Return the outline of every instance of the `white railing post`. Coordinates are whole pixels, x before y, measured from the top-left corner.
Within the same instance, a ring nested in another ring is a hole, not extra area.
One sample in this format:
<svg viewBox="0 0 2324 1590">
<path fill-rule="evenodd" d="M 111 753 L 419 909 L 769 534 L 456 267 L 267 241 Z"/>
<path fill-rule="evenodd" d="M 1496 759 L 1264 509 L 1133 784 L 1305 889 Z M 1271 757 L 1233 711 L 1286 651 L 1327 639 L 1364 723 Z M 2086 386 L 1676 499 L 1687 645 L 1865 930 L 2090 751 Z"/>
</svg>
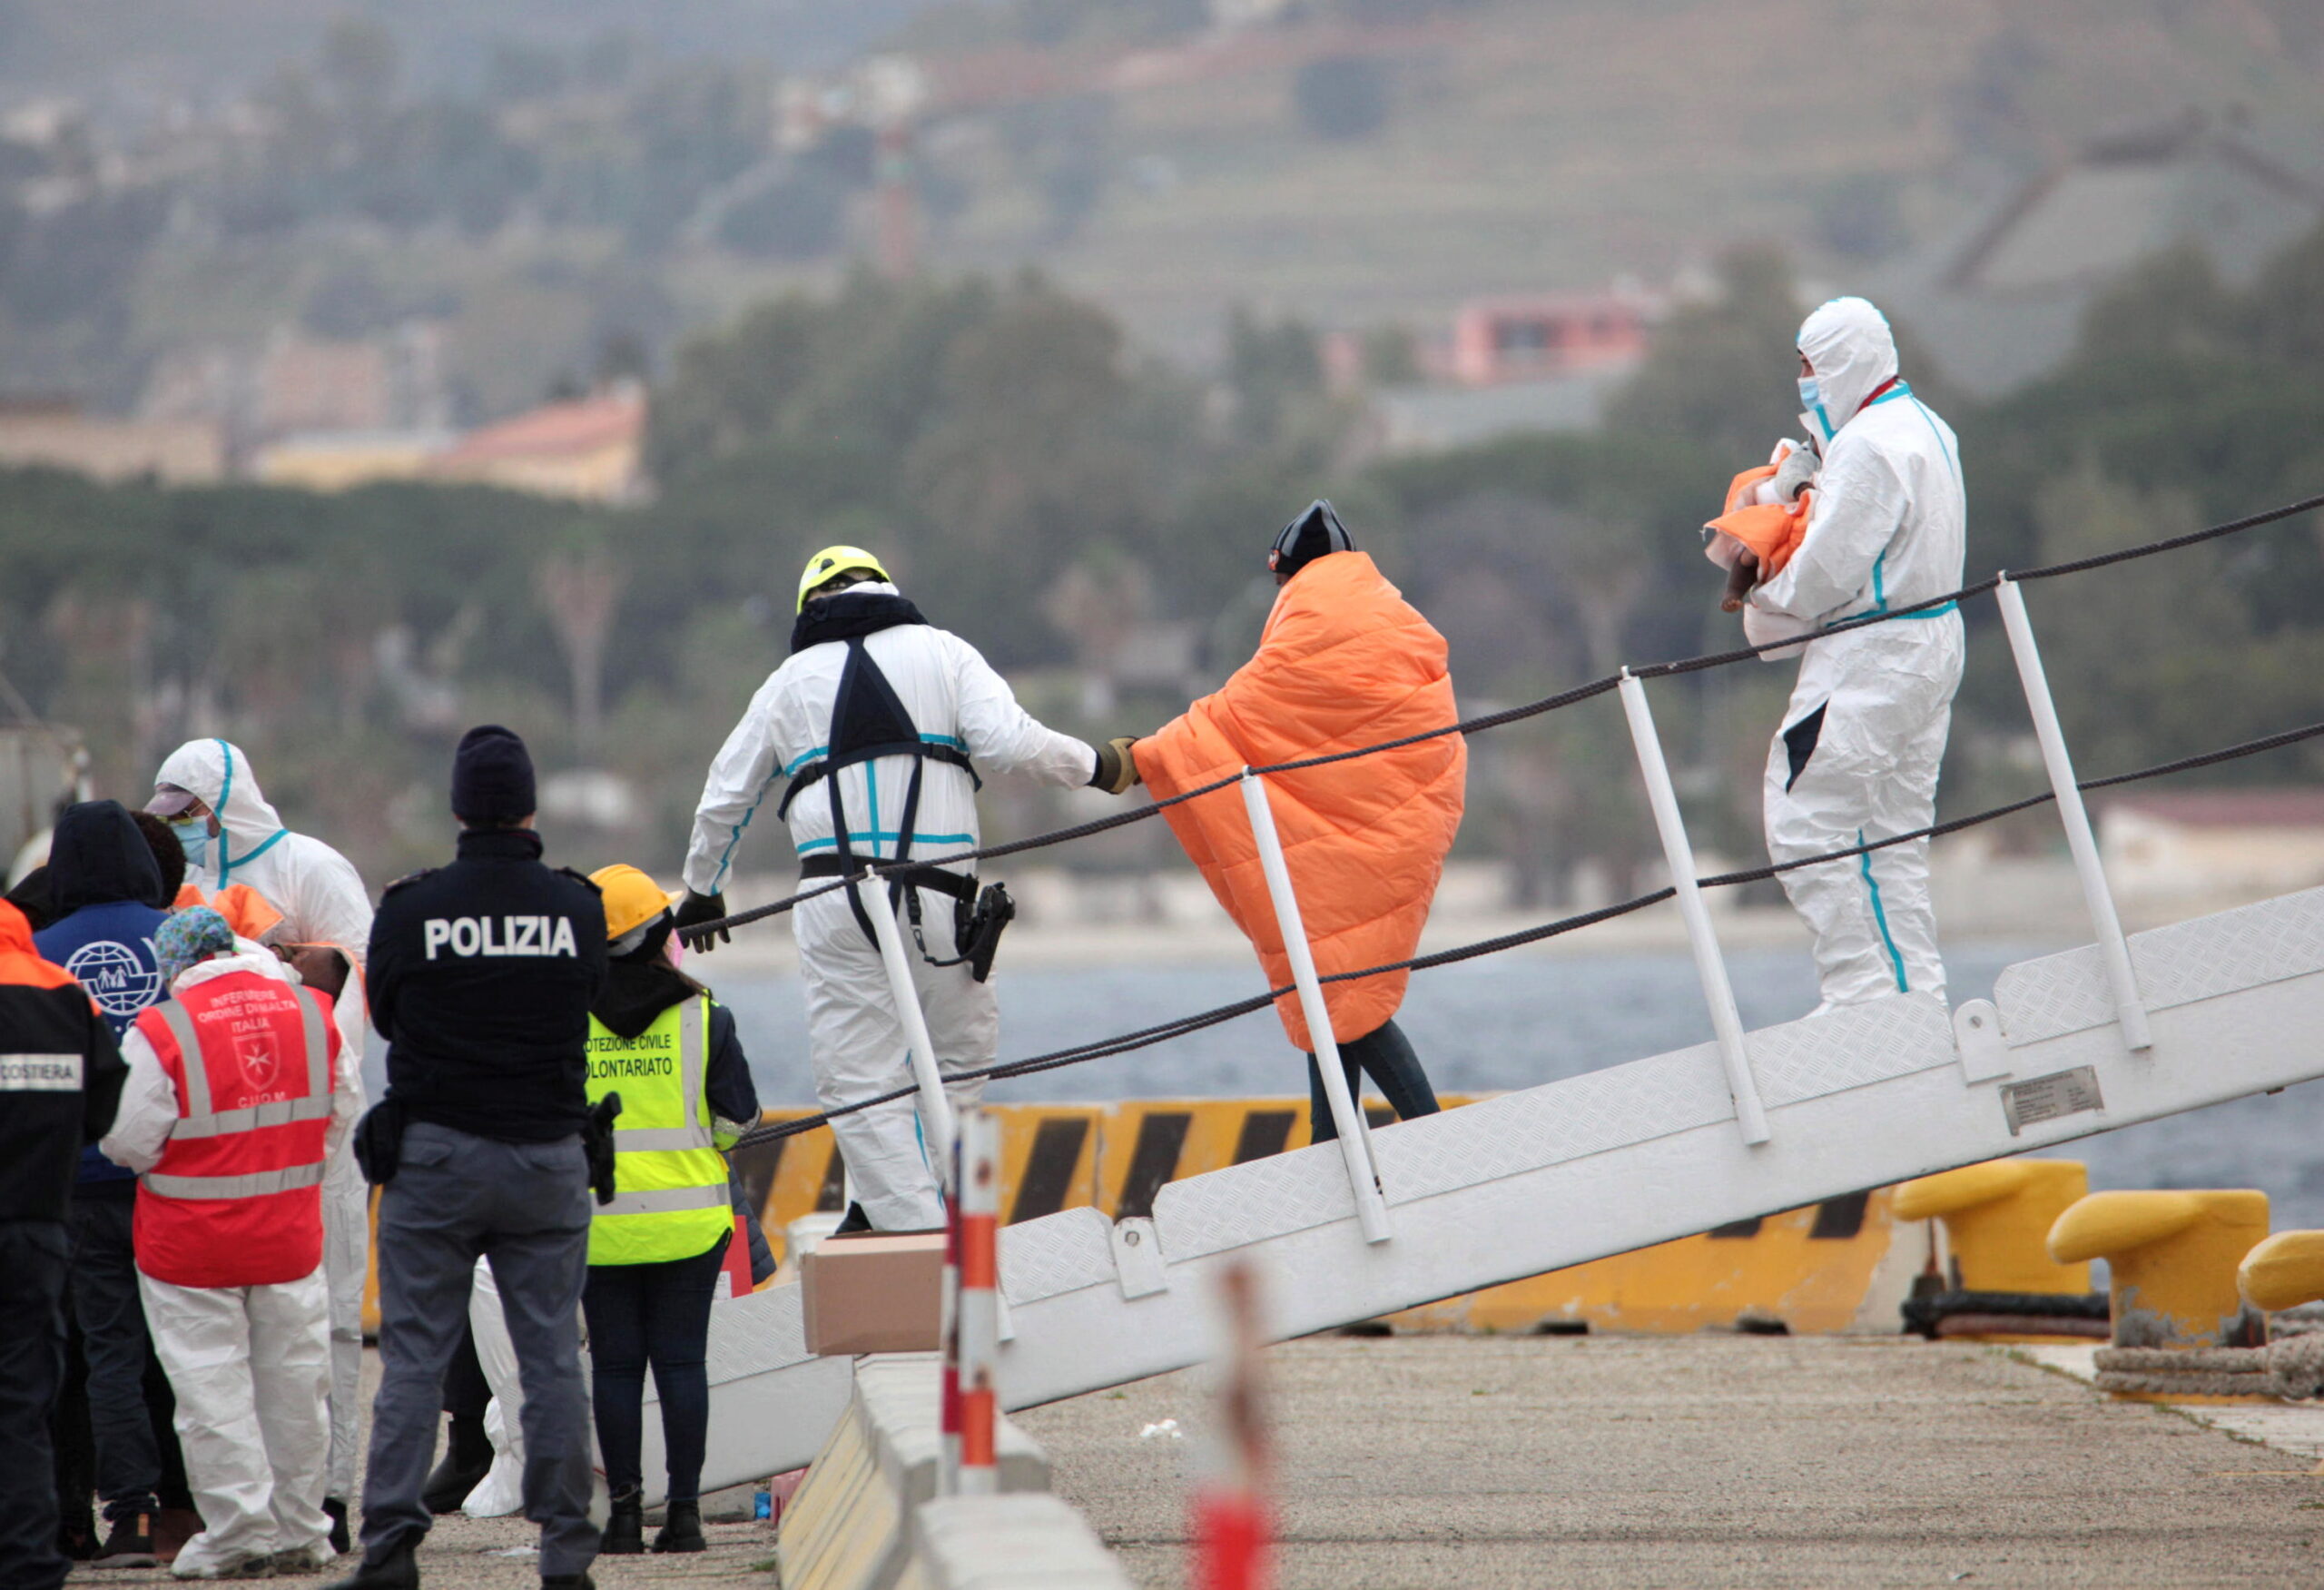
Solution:
<svg viewBox="0 0 2324 1590">
<path fill-rule="evenodd" d="M 940 1185 L 949 1193 L 951 1190 L 955 1128 L 952 1115 L 885 878 L 876 875 L 854 890 L 872 921 L 896 1009 L 909 1048 L 909 1061 L 918 1090 L 917 1102 L 922 1131 L 924 1153 Z"/>
<path fill-rule="evenodd" d="M 1669 873 L 1674 894 L 1688 935 L 1744 1141 L 1752 1146 L 1770 1141 L 1770 1130 L 1748 1056 L 1742 1025 L 1724 963 L 1697 881 L 1696 865 L 1673 786 L 1641 682 L 1624 668 L 1619 688 Z"/>
<path fill-rule="evenodd" d="M 1351 1184 L 1359 1221 L 1367 1243 L 1387 1240 L 1392 1231 L 1370 1145 L 1368 1123 L 1350 1091 L 1263 778 L 1246 766 L 1241 778 L 1242 790 L 1283 942 Z"/>
<path fill-rule="evenodd" d="M 2125 939 L 2102 868 L 2096 841 L 2067 750 L 2019 585 L 2004 575 L 1998 580 L 1996 598 L 2040 748 L 2104 963 L 2123 1041 L 2132 1052 L 2152 1047 L 2147 1012 L 2138 990 Z"/>
</svg>

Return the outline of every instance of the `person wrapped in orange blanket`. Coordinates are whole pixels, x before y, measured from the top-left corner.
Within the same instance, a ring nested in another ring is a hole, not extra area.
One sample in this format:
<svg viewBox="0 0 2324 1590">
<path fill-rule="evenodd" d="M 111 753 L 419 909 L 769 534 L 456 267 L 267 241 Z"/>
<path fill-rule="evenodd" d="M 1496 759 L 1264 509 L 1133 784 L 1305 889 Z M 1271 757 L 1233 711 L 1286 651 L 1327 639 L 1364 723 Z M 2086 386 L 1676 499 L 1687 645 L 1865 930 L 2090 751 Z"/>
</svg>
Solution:
<svg viewBox="0 0 2324 1590">
<path fill-rule="evenodd" d="M 1318 500 L 1277 536 L 1268 559 L 1280 590 L 1256 655 L 1212 695 L 1132 748 L 1138 773 L 1160 799 L 1259 766 L 1323 755 L 1447 728 L 1458 719 L 1443 639 L 1354 545 L 1329 502 Z M 1376 755 L 1267 776 L 1268 794 L 1319 974 L 1324 978 L 1406 960 L 1413 954 L 1463 809 L 1467 748 L 1458 733 L 1435 736 Z M 1166 819 L 1222 904 L 1256 949 L 1272 987 L 1287 988 L 1292 977 L 1242 795 L 1232 787 L 1167 809 Z M 1411 1046 L 1394 1022 L 1410 974 L 1398 971 L 1324 986 L 1324 997 L 1353 1095 L 1360 1069 L 1376 1083 L 1401 1119 L 1436 1111 L 1438 1101 Z M 1286 993 L 1275 1006 L 1293 1044 L 1309 1052 L 1313 1139 L 1336 1137 L 1297 998 Z"/>
<path fill-rule="evenodd" d="M 1728 613 L 1742 610 L 1750 589 L 1781 572 L 1802 544 L 1815 500 L 1811 484 L 1818 456 L 1787 439 L 1779 442 L 1770 463 L 1738 473 L 1729 486 L 1721 514 L 1704 525 L 1705 556 L 1729 574 L 1720 607 Z"/>
</svg>

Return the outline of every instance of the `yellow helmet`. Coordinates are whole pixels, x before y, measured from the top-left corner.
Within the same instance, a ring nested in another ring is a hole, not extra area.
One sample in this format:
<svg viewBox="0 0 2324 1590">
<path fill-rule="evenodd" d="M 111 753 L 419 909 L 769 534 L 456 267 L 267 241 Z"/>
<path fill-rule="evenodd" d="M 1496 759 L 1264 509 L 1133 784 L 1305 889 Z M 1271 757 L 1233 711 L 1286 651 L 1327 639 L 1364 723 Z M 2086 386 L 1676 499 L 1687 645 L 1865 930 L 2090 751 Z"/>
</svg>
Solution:
<svg viewBox="0 0 2324 1590">
<path fill-rule="evenodd" d="M 600 890 L 606 920 L 606 936 L 609 943 L 651 922 L 684 896 L 663 890 L 643 871 L 627 864 L 615 864 L 591 874 L 591 880 Z"/>
<path fill-rule="evenodd" d="M 803 612 L 808 595 L 817 587 L 839 574 L 857 569 L 870 570 L 884 582 L 891 581 L 888 572 L 873 554 L 853 546 L 840 545 L 827 548 L 812 556 L 807 562 L 800 581 L 797 610 Z"/>
</svg>

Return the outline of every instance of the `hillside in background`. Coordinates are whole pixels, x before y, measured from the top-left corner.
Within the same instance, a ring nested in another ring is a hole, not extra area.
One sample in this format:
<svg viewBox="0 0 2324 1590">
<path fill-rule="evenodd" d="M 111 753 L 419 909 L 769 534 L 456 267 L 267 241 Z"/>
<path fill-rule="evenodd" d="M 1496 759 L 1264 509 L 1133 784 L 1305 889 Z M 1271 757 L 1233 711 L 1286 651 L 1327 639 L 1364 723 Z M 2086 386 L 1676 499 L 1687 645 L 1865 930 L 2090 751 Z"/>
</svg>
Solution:
<svg viewBox="0 0 2324 1590">
<path fill-rule="evenodd" d="M 2202 111 L 2288 172 L 2324 183 L 2324 13 L 2309 0 L 1945 0 L 1904 8 L 1838 0 L 465 0 L 349 8 L 311 0 L 0 0 L 0 395 L 69 396 L 116 412 L 152 404 L 154 372 L 173 358 L 241 358 L 275 335 L 372 336 L 418 319 L 438 339 L 446 410 L 461 424 L 500 416 L 594 375 L 660 368 L 675 341 L 789 287 L 827 287 L 855 260 L 946 273 L 1036 267 L 1118 316 L 1135 345 L 1216 369 L 1235 305 L 1329 327 L 1441 330 L 1456 303 L 1489 292 L 1699 287 L 1708 262 L 1738 240 L 1779 245 L 1811 288 L 1872 284 L 1961 245 L 2030 179 L 2100 134 Z M 909 51 L 901 75 L 866 51 Z"/>
</svg>

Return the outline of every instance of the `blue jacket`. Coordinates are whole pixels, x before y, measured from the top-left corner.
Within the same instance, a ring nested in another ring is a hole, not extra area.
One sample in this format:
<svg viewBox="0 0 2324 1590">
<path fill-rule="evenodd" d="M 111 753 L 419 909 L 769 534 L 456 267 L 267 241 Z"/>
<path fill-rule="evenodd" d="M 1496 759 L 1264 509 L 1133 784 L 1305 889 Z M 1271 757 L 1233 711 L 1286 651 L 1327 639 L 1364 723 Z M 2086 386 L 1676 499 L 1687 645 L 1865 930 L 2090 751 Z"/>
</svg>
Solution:
<svg viewBox="0 0 2324 1590">
<path fill-rule="evenodd" d="M 118 1041 L 139 1012 L 165 996 L 153 941 L 165 914 L 157 907 L 162 884 L 152 850 L 124 807 L 113 801 L 75 804 L 59 817 L 51 845 L 48 879 L 57 919 L 33 937 L 41 957 L 61 966 L 84 985 Z M 81 1150 L 80 1184 L 116 1183 L 124 1190 L 134 1182 L 133 1173 L 107 1160 L 91 1145 Z"/>
</svg>

